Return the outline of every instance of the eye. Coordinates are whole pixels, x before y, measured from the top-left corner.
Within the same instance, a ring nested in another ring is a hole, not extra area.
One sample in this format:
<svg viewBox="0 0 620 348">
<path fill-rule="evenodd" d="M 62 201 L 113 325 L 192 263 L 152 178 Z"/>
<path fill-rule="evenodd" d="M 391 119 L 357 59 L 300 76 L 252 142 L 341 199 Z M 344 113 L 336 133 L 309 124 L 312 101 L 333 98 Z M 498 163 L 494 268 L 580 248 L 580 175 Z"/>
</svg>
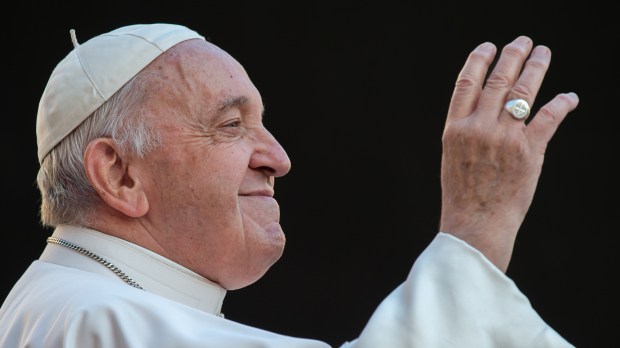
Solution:
<svg viewBox="0 0 620 348">
<path fill-rule="evenodd" d="M 232 121 L 227 123 L 222 126 L 224 127 L 239 127 L 241 124 L 242 123 L 238 120 L 234 120 Z"/>
</svg>

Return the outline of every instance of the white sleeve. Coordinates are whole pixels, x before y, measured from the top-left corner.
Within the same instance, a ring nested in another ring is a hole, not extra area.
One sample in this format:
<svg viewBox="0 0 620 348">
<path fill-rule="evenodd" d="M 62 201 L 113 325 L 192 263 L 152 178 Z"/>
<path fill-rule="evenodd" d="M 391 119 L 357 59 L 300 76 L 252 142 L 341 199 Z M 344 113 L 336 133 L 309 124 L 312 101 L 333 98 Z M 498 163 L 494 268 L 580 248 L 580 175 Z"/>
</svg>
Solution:
<svg viewBox="0 0 620 348">
<path fill-rule="evenodd" d="M 481 348 L 490 347 L 513 348 L 574 347 L 544 322 L 512 280 L 507 277 L 476 249 L 454 236 L 440 232 L 416 261 L 406 281 L 393 291 L 378 307 L 357 339 L 345 344 L 341 348 L 414 347 L 434 348 L 438 347 Z"/>
</svg>

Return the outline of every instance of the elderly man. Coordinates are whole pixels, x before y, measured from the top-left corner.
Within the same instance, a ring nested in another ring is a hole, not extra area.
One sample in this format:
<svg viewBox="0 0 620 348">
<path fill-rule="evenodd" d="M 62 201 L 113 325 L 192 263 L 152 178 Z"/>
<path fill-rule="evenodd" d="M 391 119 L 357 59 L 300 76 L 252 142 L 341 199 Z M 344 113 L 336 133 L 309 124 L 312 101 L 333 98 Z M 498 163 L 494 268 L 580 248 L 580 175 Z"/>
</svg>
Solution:
<svg viewBox="0 0 620 348">
<path fill-rule="evenodd" d="M 238 61 L 194 31 L 180 25 L 154 24 L 123 27 L 79 44 L 73 34 L 74 49 L 53 71 L 42 97 L 37 118 L 38 154 L 41 166 L 37 181 L 42 195 L 41 217 L 43 224 L 56 228 L 39 260 L 35 260 L 15 286 L 0 309 L 0 347 L 328 347 L 327 343 L 269 332 L 225 319 L 220 311 L 226 291 L 246 287 L 261 278 L 283 253 L 285 238 L 279 223 L 279 207 L 274 198 L 274 179 L 288 173 L 291 164 L 283 148 L 262 124 L 263 104 L 259 93 Z M 572 347 L 543 321 L 510 279 L 505 276 L 516 234 L 531 203 L 542 166 L 545 147 L 565 115 L 579 103 L 575 94 L 561 94 L 542 107 L 527 125 L 526 120 L 551 58 L 549 48 L 534 45 L 528 37 L 519 37 L 506 47 L 486 82 L 484 78 L 497 50 L 488 42 L 473 50 L 459 75 L 448 114 L 443 138 L 441 222 L 437 237 L 417 259 L 408 278 L 380 304 L 366 326 L 342 347 Z"/>
</svg>

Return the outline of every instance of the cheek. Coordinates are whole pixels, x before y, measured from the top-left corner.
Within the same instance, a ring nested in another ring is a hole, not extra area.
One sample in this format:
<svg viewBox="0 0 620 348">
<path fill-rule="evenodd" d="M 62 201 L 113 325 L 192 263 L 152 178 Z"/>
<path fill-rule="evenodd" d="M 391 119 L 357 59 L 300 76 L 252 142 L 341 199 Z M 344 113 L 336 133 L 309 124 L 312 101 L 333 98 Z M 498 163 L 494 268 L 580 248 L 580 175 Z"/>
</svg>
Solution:
<svg viewBox="0 0 620 348">
<path fill-rule="evenodd" d="M 225 198 L 232 195 L 236 195 L 248 169 L 249 157 L 245 151 L 241 151 L 225 144 L 221 144 L 210 149 L 203 149 L 199 151 L 195 149 L 179 153 L 166 165 L 171 170 L 163 170 L 169 173 L 169 180 L 174 184 L 185 184 L 193 192 L 200 192 L 207 195 L 209 199 L 217 199 L 219 194 Z"/>
<path fill-rule="evenodd" d="M 150 181 L 150 199 L 154 209 L 158 206 L 162 208 L 164 215 L 178 217 L 187 224 L 207 222 L 222 228 L 226 220 L 239 219 L 238 190 L 243 177 L 239 172 L 239 168 L 234 169 L 227 161 L 222 161 L 213 156 L 189 156 L 181 153 L 167 157 L 171 160 L 163 161 L 152 161 L 151 166 L 151 173 L 158 173 Z"/>
</svg>

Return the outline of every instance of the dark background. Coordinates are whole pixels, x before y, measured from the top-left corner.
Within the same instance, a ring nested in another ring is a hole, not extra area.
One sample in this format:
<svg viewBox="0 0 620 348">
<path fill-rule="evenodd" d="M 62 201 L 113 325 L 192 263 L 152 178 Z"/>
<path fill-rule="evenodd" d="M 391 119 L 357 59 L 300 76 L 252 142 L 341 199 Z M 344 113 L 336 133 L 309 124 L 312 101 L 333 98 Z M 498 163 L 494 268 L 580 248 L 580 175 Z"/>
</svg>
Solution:
<svg viewBox="0 0 620 348">
<path fill-rule="evenodd" d="M 262 94 L 266 107 L 266 124 L 286 149 L 293 162 L 293 170 L 276 184 L 288 246 L 281 260 L 255 285 L 229 293 L 223 308 L 227 318 L 285 334 L 321 339 L 336 346 L 357 336 L 380 301 L 406 277 L 412 263 L 436 234 L 440 209 L 439 177 L 442 128 L 455 79 L 470 50 L 487 40 L 501 47 L 522 33 L 551 48 L 554 58 L 535 105 L 535 110 L 558 93 L 574 91 L 581 97 L 580 105 L 563 123 L 549 145 L 538 191 L 519 235 L 508 273 L 542 316 L 557 331 L 578 347 L 603 347 L 615 342 L 618 306 L 615 282 L 619 263 L 616 240 L 619 212 L 617 193 L 618 129 L 618 44 L 620 33 L 615 10 L 592 1 L 578 3 L 533 1 L 476 3 L 467 1 L 422 3 L 389 1 L 297 2 L 184 2 L 180 1 L 88 2 L 49 1 L 44 4 L 22 1 L 4 15 L 3 29 L 4 83 L 2 199 L 3 228 L 1 299 L 42 248 L 49 232 L 38 224 L 38 193 L 35 183 L 37 168 L 35 121 L 38 102 L 52 69 L 72 48 L 68 29 L 75 28 L 79 42 L 122 25 L 157 22 L 175 22 L 196 30 L 240 60 Z"/>
</svg>

